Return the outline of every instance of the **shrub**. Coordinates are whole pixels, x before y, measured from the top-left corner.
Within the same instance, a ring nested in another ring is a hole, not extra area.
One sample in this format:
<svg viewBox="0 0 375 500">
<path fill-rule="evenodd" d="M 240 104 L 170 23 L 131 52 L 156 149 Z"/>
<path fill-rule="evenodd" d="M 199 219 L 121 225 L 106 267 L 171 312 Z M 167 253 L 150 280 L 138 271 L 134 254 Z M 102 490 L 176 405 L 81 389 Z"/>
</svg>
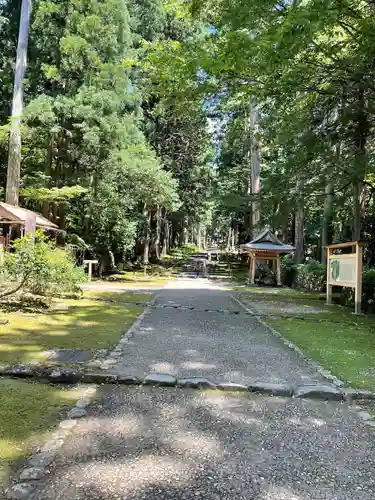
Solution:
<svg viewBox="0 0 375 500">
<path fill-rule="evenodd" d="M 15 240 L 12 244 L 11 251 L 4 254 L 0 275 L 1 287 L 0 297 L 11 295 L 19 291 L 42 295 L 61 293 L 71 293 L 77 291 L 80 283 L 85 280 L 85 274 L 82 268 L 76 267 L 73 255 L 68 251 L 57 246 L 41 233 L 37 233 L 34 240 L 31 235 Z"/>
<path fill-rule="evenodd" d="M 326 288 L 326 266 L 318 262 L 314 261 L 304 264 L 294 265 L 292 260 L 288 256 L 282 260 L 282 273 L 283 283 L 287 286 L 291 286 L 312 291 L 323 292 Z M 363 272 L 362 305 L 363 311 L 369 313 L 375 313 L 375 268 L 370 268 L 366 267 Z M 333 289 L 334 292 L 340 292 L 335 296 L 334 300 L 342 305 L 347 306 L 354 307 L 354 290 L 351 288 L 338 286 Z"/>
<path fill-rule="evenodd" d="M 286 256 L 281 258 L 281 277 L 282 283 L 286 286 L 291 287 L 294 285 L 296 277 L 297 271 L 297 267 L 293 260 L 293 256 L 292 255 L 288 255 Z"/>
<path fill-rule="evenodd" d="M 363 274 L 362 291 L 362 310 L 367 313 L 375 313 L 375 269 L 367 267 L 368 268 L 364 268 Z M 354 307 L 354 289 L 345 287 L 342 287 L 339 299 L 339 303 L 346 306 Z"/>
<path fill-rule="evenodd" d="M 375 312 L 375 268 L 365 268 L 363 274 L 363 280 L 362 299 L 365 311 L 371 313 Z"/>
<path fill-rule="evenodd" d="M 302 288 L 307 290 L 321 292 L 325 290 L 326 284 L 326 266 L 316 261 L 310 261 L 309 263 L 296 265 L 296 269 L 295 284 L 296 288 Z"/>
</svg>

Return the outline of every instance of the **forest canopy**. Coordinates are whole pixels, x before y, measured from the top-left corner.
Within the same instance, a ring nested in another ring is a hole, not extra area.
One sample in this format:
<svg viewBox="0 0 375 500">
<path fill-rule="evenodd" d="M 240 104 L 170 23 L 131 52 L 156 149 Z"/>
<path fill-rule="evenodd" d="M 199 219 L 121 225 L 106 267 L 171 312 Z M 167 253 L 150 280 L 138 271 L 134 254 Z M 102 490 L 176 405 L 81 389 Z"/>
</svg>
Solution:
<svg viewBox="0 0 375 500">
<path fill-rule="evenodd" d="M 19 195 L 21 205 L 39 211 L 60 227 L 62 244 L 77 236 L 105 267 L 124 260 L 157 261 L 175 246 L 191 242 L 201 246 L 212 242 L 232 248 L 248 239 L 268 225 L 285 241 L 296 244 L 296 262 L 303 262 L 306 257 L 324 261 L 324 247 L 331 242 L 374 238 L 374 92 L 375 6 L 371 1 L 341 0 L 278 1 L 208 0 L 37 0 L 32 3 L 23 94 L 24 108 L 20 126 L 22 141 Z M 0 3 L 0 182 L 5 198 L 14 74 L 22 1 L 7 0 Z M 371 244 L 365 258 L 371 264 L 375 258 Z"/>
</svg>

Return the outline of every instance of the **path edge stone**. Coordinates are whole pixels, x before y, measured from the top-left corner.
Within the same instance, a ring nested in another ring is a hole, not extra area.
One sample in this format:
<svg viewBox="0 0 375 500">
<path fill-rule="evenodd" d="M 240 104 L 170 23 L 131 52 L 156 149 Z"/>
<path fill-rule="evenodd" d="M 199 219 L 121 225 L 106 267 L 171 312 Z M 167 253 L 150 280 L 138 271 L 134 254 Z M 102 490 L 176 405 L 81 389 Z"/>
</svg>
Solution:
<svg viewBox="0 0 375 500">
<path fill-rule="evenodd" d="M 344 382 L 335 376 L 328 370 L 324 368 L 318 363 L 314 361 L 310 358 L 295 344 L 287 339 L 278 331 L 270 325 L 265 322 L 262 318 L 256 315 L 256 312 L 252 310 L 246 305 L 237 297 L 231 293 L 231 298 L 245 310 L 249 313 L 265 328 L 272 334 L 277 337 L 288 347 L 294 351 L 320 374 L 324 378 L 335 385 L 337 387 L 341 389 L 345 386 Z"/>
<path fill-rule="evenodd" d="M 69 410 L 67 414 L 67 419 L 59 422 L 56 430 L 49 433 L 49 438 L 42 444 L 37 449 L 30 458 L 26 460 L 23 466 L 17 472 L 14 479 L 11 484 L 5 491 L 5 500 L 33 500 L 35 492 L 37 488 L 37 482 L 47 476 L 50 471 L 50 467 L 54 461 L 58 452 L 68 438 L 72 433 L 78 421 L 77 419 L 86 416 L 87 412 L 86 409 L 92 402 L 96 396 L 99 386 L 89 385 L 84 391 L 77 400 L 74 407 Z"/>
<path fill-rule="evenodd" d="M 117 361 L 121 356 L 124 351 L 129 340 L 134 337 L 137 331 L 146 317 L 151 313 L 152 309 L 160 295 L 160 293 L 156 293 L 153 297 L 147 304 L 146 308 L 144 310 L 129 327 L 126 328 L 121 338 L 115 347 L 111 350 L 109 350 L 108 356 L 104 359 L 104 363 L 109 363 L 113 365 L 117 363 Z M 103 369 L 103 365 L 101 368 Z"/>
<path fill-rule="evenodd" d="M 352 404 L 356 401 L 361 400 L 366 401 L 375 400 L 375 393 L 358 389 L 354 389 L 350 387 L 346 387 L 344 382 L 332 374 L 329 370 L 325 369 L 318 363 L 312 360 L 297 346 L 292 342 L 287 339 L 277 330 L 267 323 L 237 297 L 233 294 L 231 294 L 231 298 L 246 311 L 252 315 L 257 321 L 273 335 L 277 337 L 288 347 L 293 350 L 303 359 L 316 369 L 318 373 L 322 375 L 326 379 L 334 384 L 341 393 L 342 397 L 341 401 L 348 402 L 355 411 L 356 411 L 357 415 L 365 424 L 375 428 L 375 419 L 368 412 L 363 410 L 361 406 Z M 294 397 L 294 392 L 298 387 L 294 388 L 292 397 Z M 338 397 L 338 402 L 340 401 Z"/>
</svg>

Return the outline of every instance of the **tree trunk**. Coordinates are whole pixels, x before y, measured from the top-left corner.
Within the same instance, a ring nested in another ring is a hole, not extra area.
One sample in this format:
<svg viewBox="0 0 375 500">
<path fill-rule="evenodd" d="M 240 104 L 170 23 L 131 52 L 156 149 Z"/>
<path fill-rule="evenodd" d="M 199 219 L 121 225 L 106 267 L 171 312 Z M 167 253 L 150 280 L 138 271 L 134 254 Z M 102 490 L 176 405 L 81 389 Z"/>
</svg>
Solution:
<svg viewBox="0 0 375 500">
<path fill-rule="evenodd" d="M 235 232 L 234 228 L 232 228 L 231 233 L 231 246 L 230 250 L 233 251 L 235 247 Z"/>
<path fill-rule="evenodd" d="M 161 210 L 160 206 L 157 206 L 155 214 L 156 224 L 155 232 L 154 249 L 155 256 L 157 260 L 160 260 L 160 249 L 161 229 Z"/>
<path fill-rule="evenodd" d="M 322 242 L 321 261 L 324 265 L 327 260 L 327 246 L 332 243 L 332 234 L 333 236 L 332 227 L 333 205 L 334 200 L 333 183 L 327 183 L 325 191 L 325 199 L 323 219 L 322 230 Z"/>
<path fill-rule="evenodd" d="M 188 219 L 186 216 L 183 220 L 183 244 L 186 245 L 189 243 L 188 225 Z"/>
<path fill-rule="evenodd" d="M 165 239 L 164 237 L 165 243 L 165 255 L 167 255 L 171 247 L 171 226 L 166 216 L 165 224 L 164 222 Z"/>
<path fill-rule="evenodd" d="M 201 224 L 198 222 L 196 226 L 196 244 L 201 250 L 202 246 L 201 235 L 202 227 L 201 229 Z"/>
<path fill-rule="evenodd" d="M 251 190 L 252 194 L 255 198 L 252 203 L 252 222 L 253 236 L 255 231 L 259 230 L 260 218 L 260 202 L 259 198 L 260 194 L 260 157 L 259 142 L 257 137 L 258 127 L 258 114 L 254 104 L 252 104 L 251 111 Z"/>
<path fill-rule="evenodd" d="M 235 221 L 234 225 L 233 236 L 234 247 L 237 247 L 239 242 L 239 226 L 238 221 Z"/>
<path fill-rule="evenodd" d="M 58 243 L 63 246 L 65 245 L 66 239 L 66 213 L 67 205 L 65 202 L 61 202 L 58 206 L 57 202 L 53 202 L 54 215 L 54 219 L 57 224 L 57 216 L 56 218 L 57 212 L 57 208 L 58 210 L 59 219 L 58 223 L 61 230 L 62 231 L 58 233 Z"/>
<path fill-rule="evenodd" d="M 362 181 L 356 179 L 353 183 L 353 224 L 352 237 L 353 241 L 359 241 L 361 237 L 361 201 Z"/>
<path fill-rule="evenodd" d="M 203 249 L 206 249 L 207 247 L 207 228 L 208 227 L 204 226 L 202 234 L 202 245 Z"/>
<path fill-rule="evenodd" d="M 252 128 L 251 106 L 244 112 L 246 113 L 245 120 L 245 148 L 244 155 L 247 169 L 246 186 L 246 195 L 250 198 L 252 191 L 252 158 L 251 151 L 252 153 L 251 142 L 251 126 Z M 245 210 L 244 217 L 244 229 L 246 243 L 251 238 L 253 229 L 252 226 L 252 203 L 249 201 Z"/>
<path fill-rule="evenodd" d="M 304 262 L 304 211 L 303 188 L 304 184 L 303 179 L 300 175 L 297 181 L 297 190 L 298 194 L 297 207 L 295 215 L 295 262 L 298 264 Z"/>
<path fill-rule="evenodd" d="M 279 211 L 282 216 L 282 226 L 281 228 L 282 240 L 284 243 L 288 243 L 289 239 L 290 219 L 290 208 L 287 203 L 283 201 L 284 202 L 281 202 Z"/>
<path fill-rule="evenodd" d="M 232 236 L 232 229 L 230 225 L 228 229 L 227 239 L 227 243 L 226 250 L 229 252 L 231 250 Z"/>
<path fill-rule="evenodd" d="M 167 254 L 169 250 L 169 222 L 167 216 L 166 210 L 163 210 L 161 222 L 162 230 L 162 240 L 161 257 L 165 257 Z"/>
<path fill-rule="evenodd" d="M 9 141 L 9 147 L 6 190 L 6 203 L 17 206 L 19 202 L 20 173 L 21 165 L 21 134 L 20 125 L 23 112 L 23 85 L 25 73 L 27 65 L 27 54 L 28 36 L 32 6 L 32 0 L 22 0 L 17 51 L 14 84 L 11 118 L 11 129 Z"/>
<path fill-rule="evenodd" d="M 353 226 L 352 237 L 353 241 L 359 241 L 361 238 L 361 211 L 361 199 L 363 183 L 366 174 L 367 164 L 366 145 L 369 125 L 365 109 L 365 104 L 364 89 L 360 87 L 358 97 L 358 108 L 357 123 L 355 135 L 355 155 L 353 189 Z"/>
<path fill-rule="evenodd" d="M 150 236 L 151 214 L 145 205 L 143 212 L 143 214 L 145 221 L 144 241 L 143 256 L 143 264 L 145 265 L 149 263 L 149 258 Z"/>
<path fill-rule="evenodd" d="M 46 159 L 45 168 L 45 181 L 44 183 L 45 187 L 49 187 L 49 183 L 47 179 L 51 176 L 52 166 L 53 155 L 52 150 L 53 148 L 54 138 L 53 136 L 48 140 L 47 147 Z M 48 219 L 49 219 L 50 203 L 49 201 L 43 201 L 43 215 Z"/>
</svg>

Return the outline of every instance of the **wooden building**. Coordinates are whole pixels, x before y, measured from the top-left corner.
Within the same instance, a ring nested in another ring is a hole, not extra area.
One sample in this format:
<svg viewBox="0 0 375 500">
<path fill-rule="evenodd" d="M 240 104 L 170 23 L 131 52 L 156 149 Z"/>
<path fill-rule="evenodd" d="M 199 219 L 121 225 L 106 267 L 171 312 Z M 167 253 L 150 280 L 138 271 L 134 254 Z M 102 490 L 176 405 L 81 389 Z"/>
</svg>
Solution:
<svg viewBox="0 0 375 500">
<path fill-rule="evenodd" d="M 258 236 L 250 242 L 240 246 L 240 250 L 248 255 L 249 263 L 249 276 L 251 285 L 255 283 L 255 275 L 257 262 L 268 262 L 272 263 L 272 269 L 275 275 L 277 285 L 281 286 L 280 255 L 294 252 L 295 248 L 290 245 L 282 243 L 269 229 L 266 229 Z"/>
<path fill-rule="evenodd" d="M 0 250 L 6 250 L 11 240 L 16 238 L 21 237 L 38 229 L 45 231 L 58 231 L 58 226 L 44 217 L 39 213 L 16 206 L 10 205 L 4 202 L 0 202 Z"/>
</svg>

